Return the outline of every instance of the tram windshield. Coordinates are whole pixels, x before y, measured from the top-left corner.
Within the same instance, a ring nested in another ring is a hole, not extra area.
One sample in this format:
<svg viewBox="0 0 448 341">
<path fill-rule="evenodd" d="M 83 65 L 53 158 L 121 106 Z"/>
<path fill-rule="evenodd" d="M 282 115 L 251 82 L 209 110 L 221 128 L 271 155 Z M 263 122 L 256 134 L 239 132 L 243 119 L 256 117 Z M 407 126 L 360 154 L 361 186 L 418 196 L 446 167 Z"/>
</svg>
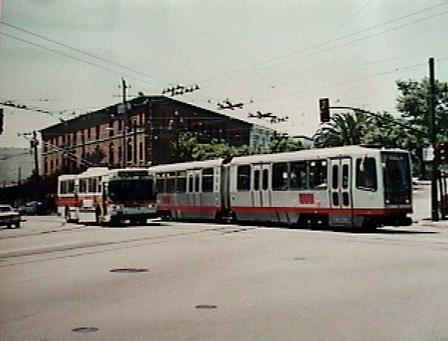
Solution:
<svg viewBox="0 0 448 341">
<path fill-rule="evenodd" d="M 382 159 L 385 191 L 386 203 L 395 204 L 404 204 L 410 202 L 411 190 L 411 178 L 408 154 L 402 153 L 382 153 Z"/>
<path fill-rule="evenodd" d="M 125 179 L 127 180 L 114 180 L 109 182 L 108 191 L 109 196 L 112 200 L 117 201 L 125 200 L 126 201 L 154 200 L 156 199 L 153 189 L 153 179 L 147 179 L 131 180 Z"/>
</svg>

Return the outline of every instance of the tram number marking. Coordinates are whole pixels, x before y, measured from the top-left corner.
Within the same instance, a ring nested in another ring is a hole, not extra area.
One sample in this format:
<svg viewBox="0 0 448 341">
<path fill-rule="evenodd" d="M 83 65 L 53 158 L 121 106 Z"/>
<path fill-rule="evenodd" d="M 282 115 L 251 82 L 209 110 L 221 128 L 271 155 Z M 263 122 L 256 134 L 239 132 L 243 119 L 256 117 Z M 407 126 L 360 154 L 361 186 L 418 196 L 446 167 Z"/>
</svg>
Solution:
<svg viewBox="0 0 448 341">
<path fill-rule="evenodd" d="M 314 194 L 310 193 L 300 193 L 299 196 L 299 203 L 302 204 L 314 204 L 315 202 L 314 198 Z"/>
</svg>

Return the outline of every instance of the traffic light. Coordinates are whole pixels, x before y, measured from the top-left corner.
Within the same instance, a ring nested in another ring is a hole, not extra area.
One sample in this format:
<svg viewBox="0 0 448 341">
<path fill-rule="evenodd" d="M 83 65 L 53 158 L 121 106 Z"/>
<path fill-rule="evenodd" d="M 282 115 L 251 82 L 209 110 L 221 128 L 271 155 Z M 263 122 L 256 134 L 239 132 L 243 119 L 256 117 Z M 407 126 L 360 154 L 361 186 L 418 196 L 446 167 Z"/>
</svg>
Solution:
<svg viewBox="0 0 448 341">
<path fill-rule="evenodd" d="M 439 158 L 440 162 L 444 163 L 448 162 L 448 144 L 444 143 L 439 145 Z"/>
<path fill-rule="evenodd" d="M 330 108 L 329 99 L 327 98 L 321 98 L 319 99 L 320 117 L 320 122 L 323 123 L 330 121 Z"/>
<path fill-rule="evenodd" d="M 3 126 L 4 124 L 4 112 L 3 108 L 0 108 L 0 134 L 2 134 L 4 130 Z"/>
</svg>

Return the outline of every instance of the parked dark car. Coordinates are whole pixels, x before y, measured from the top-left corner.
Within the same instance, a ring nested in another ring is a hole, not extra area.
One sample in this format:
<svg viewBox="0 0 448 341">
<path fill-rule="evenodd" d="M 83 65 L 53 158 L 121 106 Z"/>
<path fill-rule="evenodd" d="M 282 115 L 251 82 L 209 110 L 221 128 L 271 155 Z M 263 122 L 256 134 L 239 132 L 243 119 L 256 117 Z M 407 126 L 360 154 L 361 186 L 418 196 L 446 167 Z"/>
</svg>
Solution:
<svg viewBox="0 0 448 341">
<path fill-rule="evenodd" d="M 46 209 L 43 203 L 39 201 L 31 201 L 19 207 L 18 211 L 23 215 L 34 215 L 45 214 Z"/>
</svg>

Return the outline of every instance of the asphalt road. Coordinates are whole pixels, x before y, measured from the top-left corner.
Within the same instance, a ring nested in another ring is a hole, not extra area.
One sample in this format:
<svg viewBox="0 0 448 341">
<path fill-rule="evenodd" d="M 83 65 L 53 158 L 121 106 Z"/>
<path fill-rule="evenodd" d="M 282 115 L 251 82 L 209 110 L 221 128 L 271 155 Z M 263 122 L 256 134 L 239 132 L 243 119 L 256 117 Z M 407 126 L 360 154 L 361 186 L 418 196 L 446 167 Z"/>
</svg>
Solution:
<svg viewBox="0 0 448 341">
<path fill-rule="evenodd" d="M 89 227 L 63 223 L 58 217 L 30 217 L 20 230 L 0 230 L 0 340 L 278 340 L 448 340 L 448 229 L 423 226 L 414 226 L 404 229 L 389 229 L 368 233 L 298 230 L 249 226 L 200 224 L 194 223 L 156 223 L 143 227 L 113 228 Z M 137 269 L 141 272 L 110 272 L 115 269 Z"/>
</svg>

